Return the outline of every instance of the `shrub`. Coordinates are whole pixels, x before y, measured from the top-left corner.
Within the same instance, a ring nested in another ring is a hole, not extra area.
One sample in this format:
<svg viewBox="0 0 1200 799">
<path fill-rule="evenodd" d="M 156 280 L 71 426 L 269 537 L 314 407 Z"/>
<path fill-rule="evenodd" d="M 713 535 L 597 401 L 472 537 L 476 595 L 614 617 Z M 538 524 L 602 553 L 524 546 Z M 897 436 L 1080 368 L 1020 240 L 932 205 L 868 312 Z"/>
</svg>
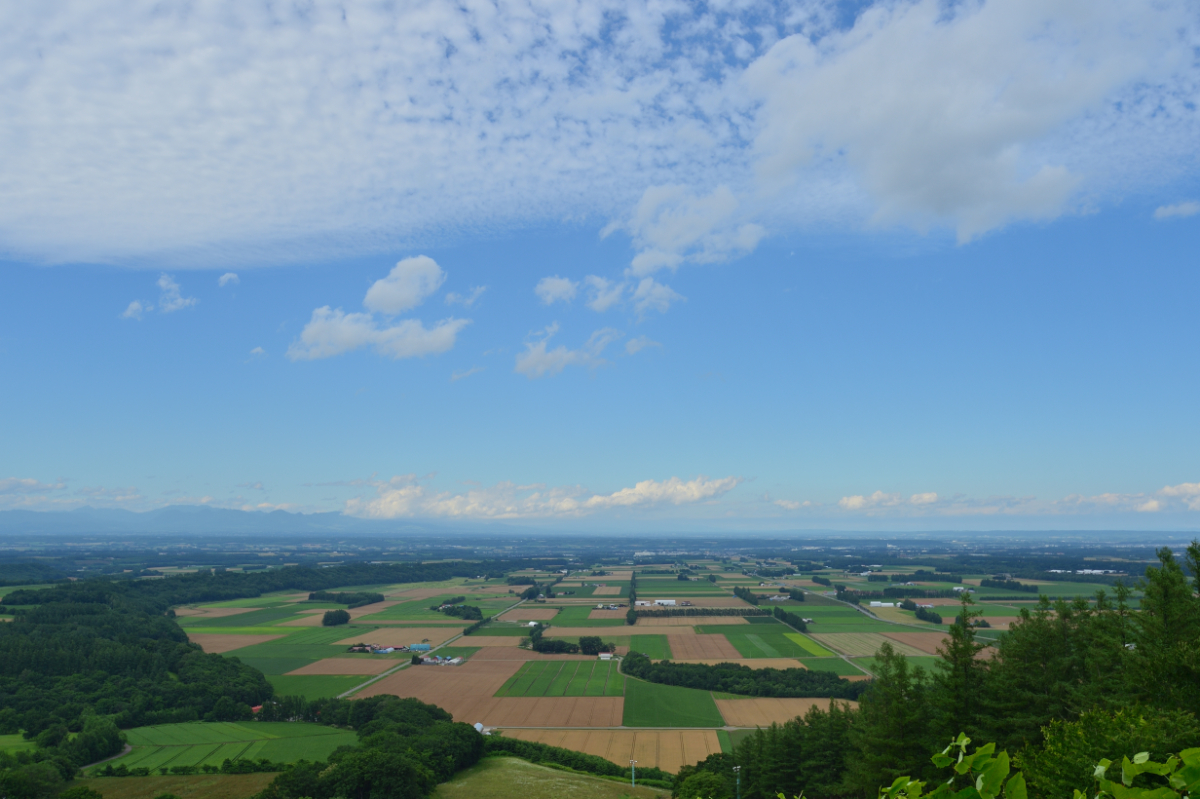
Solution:
<svg viewBox="0 0 1200 799">
<path fill-rule="evenodd" d="M 349 613 L 345 610 L 338 609 L 324 612 L 322 622 L 323 626 L 336 626 L 349 623 L 351 619 Z"/>
</svg>

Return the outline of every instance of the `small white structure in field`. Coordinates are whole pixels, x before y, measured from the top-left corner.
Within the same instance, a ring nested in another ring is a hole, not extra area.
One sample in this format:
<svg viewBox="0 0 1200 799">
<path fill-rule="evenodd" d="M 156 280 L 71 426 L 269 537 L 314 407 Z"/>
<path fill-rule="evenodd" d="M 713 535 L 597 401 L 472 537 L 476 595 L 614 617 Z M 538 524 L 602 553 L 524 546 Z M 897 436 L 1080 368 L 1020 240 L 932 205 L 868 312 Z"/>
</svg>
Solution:
<svg viewBox="0 0 1200 799">
<path fill-rule="evenodd" d="M 612 659 L 612 653 L 600 653 L 598 658 L 602 661 L 608 661 Z"/>
<path fill-rule="evenodd" d="M 870 607 L 891 608 L 896 606 L 895 603 L 888 602 L 874 601 L 869 602 Z"/>
<path fill-rule="evenodd" d="M 657 599 L 653 601 L 655 605 L 668 606 L 676 606 L 676 599 Z"/>
<path fill-rule="evenodd" d="M 539 622 L 533 621 L 531 621 L 527 623 L 528 628 L 529 627 L 534 627 L 538 626 Z"/>
<path fill-rule="evenodd" d="M 635 606 L 642 607 L 647 607 L 653 604 L 649 601 L 641 600 L 635 600 Z"/>
</svg>

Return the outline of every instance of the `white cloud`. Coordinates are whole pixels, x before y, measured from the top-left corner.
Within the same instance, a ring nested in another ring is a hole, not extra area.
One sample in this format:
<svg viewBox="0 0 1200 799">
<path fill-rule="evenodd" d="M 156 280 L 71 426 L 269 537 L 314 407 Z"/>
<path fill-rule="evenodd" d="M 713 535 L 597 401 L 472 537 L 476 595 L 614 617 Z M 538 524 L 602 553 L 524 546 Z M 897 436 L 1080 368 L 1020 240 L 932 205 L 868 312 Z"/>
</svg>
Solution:
<svg viewBox="0 0 1200 799">
<path fill-rule="evenodd" d="M 1163 220 L 1173 218 L 1186 218 L 1200 213 L 1200 202 L 1194 201 L 1186 201 L 1175 204 L 1160 206 L 1155 210 L 1154 215 L 1155 219 Z"/>
<path fill-rule="evenodd" d="M 218 2 L 178 6 L 98 0 L 88 4 L 0 4 L 0 172 L 0 246 L 30 259 L 154 263 L 278 262 L 387 251 L 419 236 L 511 229 L 569 218 L 620 218 L 638 241 L 637 278 L 694 258 L 720 258 L 752 249 L 766 227 L 856 226 L 873 213 L 880 222 L 954 226 L 964 240 L 1014 219 L 1049 218 L 1080 203 L 1103 204 L 1194 172 L 1197 19 L 1188 0 L 1004 0 L 875 2 L 839 28 L 845 10 L 833 0 L 659 5 L 625 1 L 357 4 L 315 0 L 300 7 Z"/>
<path fill-rule="evenodd" d="M 937 493 L 933 492 L 913 494 L 909 500 L 912 505 L 927 505 L 936 503 L 939 498 Z"/>
<path fill-rule="evenodd" d="M 608 345 L 623 335 L 620 331 L 609 328 L 602 328 L 593 332 L 586 343 L 578 350 L 570 350 L 562 344 L 552 350 L 548 350 L 548 342 L 559 330 L 558 324 L 554 323 L 544 330 L 534 335 L 541 337 L 526 343 L 526 350 L 516 356 L 515 372 L 522 374 L 531 379 L 557 374 L 570 365 L 583 365 L 594 367 L 607 363 L 600 355 Z"/>
<path fill-rule="evenodd" d="M 322 359 L 372 345 L 379 354 L 398 359 L 443 353 L 454 346 L 457 335 L 471 320 L 448 318 L 427 329 L 420 320 L 406 319 L 393 323 L 383 323 L 372 313 L 351 313 L 325 306 L 314 310 L 299 339 L 290 345 L 285 355 L 293 361 Z M 389 316 L 413 308 L 438 289 L 446 276 L 433 260 L 423 255 L 401 260 L 386 277 L 375 282 L 364 297 L 364 305 L 369 309 Z"/>
<path fill-rule="evenodd" d="M 153 306 L 149 308 L 144 307 L 140 301 L 135 300 L 130 302 L 126 309 L 121 315 L 122 318 L 141 320 L 144 311 L 151 310 Z"/>
<path fill-rule="evenodd" d="M 0 478 L 0 495 L 31 494 L 38 494 L 63 490 L 66 486 L 63 480 L 48 484 L 32 478 L 11 478 Z"/>
<path fill-rule="evenodd" d="M 222 288 L 229 284 L 238 285 L 240 284 L 240 280 L 237 274 L 232 272 L 227 272 L 218 277 L 218 286 Z"/>
<path fill-rule="evenodd" d="M 288 347 L 287 357 L 292 360 L 314 360 L 330 357 L 371 345 L 381 354 L 397 359 L 437 354 L 447 351 L 454 346 L 457 335 L 470 321 L 452 318 L 444 320 L 427 329 L 420 320 L 406 319 L 390 326 L 380 326 L 372 314 L 350 313 L 324 306 L 313 311 L 311 319 L 301 333 L 300 339 Z"/>
<path fill-rule="evenodd" d="M 475 366 L 467 370 L 453 373 L 450 379 L 451 382 L 456 382 L 481 372 L 485 370 L 485 367 Z"/>
<path fill-rule="evenodd" d="M 1109 164 L 1141 148 L 1148 160 L 1158 161 L 1126 132 L 1153 124 L 1152 113 L 1164 117 L 1147 141 L 1166 146 L 1174 125 L 1177 137 L 1195 126 L 1194 114 L 1178 115 L 1179 105 L 1167 98 L 1175 81 L 1193 84 L 1195 67 L 1188 52 L 1197 21 L 1184 2 L 1155 5 L 1108 0 L 1083 3 L 1016 0 L 948 4 L 934 0 L 878 4 L 864 10 L 852 27 L 815 41 L 801 34 L 782 39 L 746 71 L 745 85 L 763 104 L 755 145 L 761 185 L 788 192 L 805 190 L 792 179 L 819 179 L 822 172 L 846 170 L 859 191 L 865 192 L 879 222 L 954 226 L 961 242 L 1017 219 L 1050 219 L 1062 213 L 1089 168 L 1102 183 Z M 1119 128 L 1130 141 L 1119 141 L 1111 133 Z"/>
<path fill-rule="evenodd" d="M 171 313 L 197 304 L 199 299 L 181 297 L 181 286 L 169 275 L 162 274 L 157 282 L 160 292 L 158 307 L 160 313 Z"/>
<path fill-rule="evenodd" d="M 936 504 L 940 498 L 936 492 L 929 492 L 913 494 L 906 500 L 898 493 L 886 493 L 879 490 L 869 495 L 854 495 L 842 497 L 838 502 L 840 508 L 851 511 L 868 510 L 879 508 L 895 508 L 906 504 L 912 506 L 927 506 Z"/>
<path fill-rule="evenodd" d="M 265 350 L 261 346 L 257 346 L 251 350 L 249 354 L 256 357 L 263 357 L 267 354 Z"/>
<path fill-rule="evenodd" d="M 1137 507 L 1138 512 L 1157 512 L 1162 508 L 1161 503 L 1157 500 L 1148 500 Z"/>
<path fill-rule="evenodd" d="M 562 301 L 568 303 L 575 298 L 579 284 L 567 278 L 556 276 L 541 278 L 535 288 L 535 293 L 544 305 L 550 305 L 558 301 Z"/>
<path fill-rule="evenodd" d="M 376 493 L 374 497 L 352 499 L 346 502 L 345 511 L 349 515 L 373 518 L 430 517 L 520 518 L 541 517 L 579 517 L 606 510 L 633 508 L 650 509 L 663 506 L 681 506 L 714 501 L 741 483 L 743 478 L 733 477 L 710 479 L 702 475 L 688 482 L 676 477 L 663 481 L 647 480 L 609 494 L 590 493 L 578 486 L 550 488 L 542 485 L 522 486 L 507 482 L 462 493 L 438 492 L 426 488 L 415 475 L 404 475 L 385 481 L 371 481 Z"/>
<path fill-rule="evenodd" d="M 1200 511 L 1200 482 L 1195 483 L 1183 483 L 1173 486 L 1166 486 L 1158 492 L 1159 496 L 1171 500 L 1181 501 L 1189 510 Z"/>
<path fill-rule="evenodd" d="M 728 186 L 719 186 L 706 196 L 697 196 L 680 184 L 647 187 L 630 220 L 621 226 L 630 232 L 638 252 L 631 262 L 629 273 L 637 277 L 646 276 L 662 269 L 674 270 L 686 260 L 701 262 L 714 262 L 752 251 L 766 233 L 760 225 L 743 221 L 737 216 L 739 204 Z M 616 229 L 611 224 L 605 231 Z"/>
<path fill-rule="evenodd" d="M 450 305 L 455 304 L 460 304 L 468 308 L 472 307 L 482 296 L 488 287 L 485 286 L 477 286 L 471 288 L 470 292 L 466 295 L 462 295 L 454 292 L 447 293 L 445 300 L 446 304 Z"/>
<path fill-rule="evenodd" d="M 665 313 L 673 302 L 681 301 L 686 299 L 667 286 L 659 283 L 650 277 L 641 279 L 633 293 L 634 306 L 640 316 L 651 310 L 655 310 L 661 313 Z"/>
<path fill-rule="evenodd" d="M 773 500 L 773 504 L 785 509 L 793 511 L 812 506 L 811 501 L 806 501 L 802 502 L 798 501 L 781 499 Z"/>
<path fill-rule="evenodd" d="M 375 282 L 368 291 L 362 304 L 369 310 L 389 315 L 396 315 L 416 307 L 439 288 L 446 278 L 445 273 L 433 259 L 423 255 L 403 259 L 396 264 L 387 276 Z"/>
<path fill-rule="evenodd" d="M 632 355 L 650 347 L 662 347 L 662 343 L 654 341 L 645 336 L 639 336 L 626 342 L 625 348 L 628 355 Z"/>
<path fill-rule="evenodd" d="M 625 281 L 613 281 L 594 275 L 589 275 L 585 279 L 589 292 L 589 298 L 586 303 L 588 307 L 597 312 L 605 312 L 620 301 L 629 285 Z"/>
</svg>

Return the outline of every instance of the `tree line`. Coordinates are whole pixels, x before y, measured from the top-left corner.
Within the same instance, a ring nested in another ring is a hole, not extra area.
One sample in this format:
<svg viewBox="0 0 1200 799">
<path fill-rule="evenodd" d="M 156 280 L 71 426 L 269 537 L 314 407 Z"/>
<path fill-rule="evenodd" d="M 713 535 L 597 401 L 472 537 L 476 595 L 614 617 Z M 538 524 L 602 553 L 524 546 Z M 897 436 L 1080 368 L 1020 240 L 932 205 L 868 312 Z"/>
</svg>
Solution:
<svg viewBox="0 0 1200 799">
<path fill-rule="evenodd" d="M 772 697 L 829 697 L 847 699 L 857 699 L 867 687 L 867 682 L 852 682 L 841 678 L 832 672 L 807 670 L 803 668 L 781 669 L 756 669 L 733 663 L 723 663 L 712 665 L 693 663 L 677 663 L 667 660 L 655 662 L 642 653 L 632 651 L 622 660 L 622 670 L 625 674 L 648 682 L 751 696 Z"/>
<path fill-rule="evenodd" d="M 925 781 L 945 778 L 930 757 L 960 733 L 1012 752 L 1033 799 L 1062 799 L 1074 787 L 1088 786 L 1100 758 L 1133 757 L 1141 751 L 1158 760 L 1200 744 L 1200 542 L 1191 543 L 1181 563 L 1165 548 L 1139 585 L 1143 593 L 1139 609 L 1131 606 L 1131 589 L 1118 583 L 1111 594 L 1100 590 L 1093 600 L 1055 601 L 1043 596 L 1033 610 L 1026 609 L 997 643 L 992 658 L 979 657 L 986 645 L 975 639 L 975 621 L 982 614 L 969 595 L 960 598 L 962 605 L 932 672 L 914 666 L 885 643 L 875 661 L 874 676 L 856 706 L 836 702 L 828 709 L 814 708 L 802 717 L 754 733 L 727 755 L 715 755 L 680 773 L 675 796 L 731 799 L 736 789 L 732 766 L 740 766 L 744 799 L 770 799 L 780 792 L 816 799 L 877 796 L 879 789 L 903 777 Z"/>
</svg>

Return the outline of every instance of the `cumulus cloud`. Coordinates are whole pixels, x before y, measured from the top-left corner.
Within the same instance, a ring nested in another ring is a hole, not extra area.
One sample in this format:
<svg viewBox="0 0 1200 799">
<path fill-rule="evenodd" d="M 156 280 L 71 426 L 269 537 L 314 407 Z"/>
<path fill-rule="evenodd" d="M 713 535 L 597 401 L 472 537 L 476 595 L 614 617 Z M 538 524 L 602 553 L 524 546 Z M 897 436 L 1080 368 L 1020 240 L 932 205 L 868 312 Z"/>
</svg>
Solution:
<svg viewBox="0 0 1200 799">
<path fill-rule="evenodd" d="M 664 314 L 670 307 L 672 303 L 686 299 L 667 286 L 659 283 L 649 276 L 639 282 L 632 296 L 634 306 L 640 317 L 652 309 Z"/>
<path fill-rule="evenodd" d="M 812 506 L 814 504 L 810 501 L 802 501 L 804 502 L 782 499 L 775 499 L 772 503 L 786 510 L 793 511 Z"/>
<path fill-rule="evenodd" d="M 654 347 L 662 347 L 662 343 L 654 341 L 645 336 L 638 336 L 626 342 L 625 348 L 628 355 L 633 355 L 647 348 Z"/>
<path fill-rule="evenodd" d="M 227 285 L 240 285 L 240 280 L 237 274 L 232 272 L 227 272 L 218 277 L 218 286 L 223 288 Z"/>
<path fill-rule="evenodd" d="M 1089 167 L 1103 180 L 1104 151 L 1133 153 L 1139 145 L 1107 135 L 1114 129 L 1149 125 L 1155 101 L 1179 75 L 1195 71 L 1182 30 L 1195 30 L 1196 20 L 1182 2 L 1151 6 L 1109 0 L 1081 3 L 1022 0 L 947 4 L 934 0 L 877 4 L 865 9 L 852 27 L 817 39 L 797 33 L 782 39 L 745 71 L 745 87 L 763 103 L 755 143 L 760 184 L 790 194 L 803 178 L 845 169 L 882 223 L 902 222 L 922 228 L 935 224 L 952 224 L 962 242 L 1014 220 L 1052 218 L 1063 212 Z M 1164 98 L 1161 113 L 1171 126 L 1194 129 L 1194 114 L 1180 115 L 1180 105 Z M 1165 130 L 1150 138 L 1166 144 Z M 1194 84 L 1194 74 L 1178 80 Z"/>
<path fill-rule="evenodd" d="M 267 353 L 264 348 L 260 346 L 257 346 L 251 350 L 249 354 L 253 357 L 265 357 Z"/>
<path fill-rule="evenodd" d="M 558 374 L 567 366 L 576 365 L 595 367 L 607 363 L 601 356 L 607 346 L 623 335 L 620 331 L 609 328 L 602 328 L 593 332 L 586 343 L 578 349 L 570 350 L 564 344 L 548 350 L 549 340 L 559 331 L 558 323 L 553 324 L 536 334 L 532 340 L 526 342 L 526 350 L 516 356 L 515 372 L 522 374 L 531 379 Z"/>
<path fill-rule="evenodd" d="M 1186 218 L 1200 213 L 1200 202 L 1194 201 L 1186 201 L 1177 204 L 1160 206 L 1155 211 L 1153 216 L 1157 219 L 1162 220 L 1174 218 Z"/>
<path fill-rule="evenodd" d="M 63 490 L 66 486 L 64 480 L 59 480 L 54 483 L 45 483 L 32 478 L 20 478 L 10 477 L 0 479 L 0 494 L 6 495 L 29 494 L 38 494 Z"/>
<path fill-rule="evenodd" d="M 454 346 L 458 334 L 471 320 L 448 318 L 427 328 L 421 320 L 405 319 L 393 323 L 381 321 L 374 313 L 346 313 L 341 309 L 324 306 L 314 310 L 300 337 L 289 346 L 286 356 L 293 361 L 324 359 L 371 345 L 379 354 L 398 359 L 444 353 Z M 389 274 L 372 285 L 364 298 L 364 305 L 371 311 L 390 316 L 415 307 L 439 288 L 446 276 L 435 262 L 424 255 L 400 260 Z"/>
<path fill-rule="evenodd" d="M 447 276 L 433 259 L 423 255 L 403 259 L 396 264 L 387 276 L 375 282 L 368 291 L 363 303 L 368 310 L 388 315 L 396 315 L 416 307 L 441 286 Z"/>
<path fill-rule="evenodd" d="M 663 506 L 681 506 L 715 501 L 741 483 L 743 478 L 733 477 L 710 479 L 702 475 L 687 481 L 674 477 L 664 481 L 646 480 L 608 494 L 591 493 L 579 486 L 549 487 L 542 485 L 522 486 L 506 482 L 461 493 L 435 491 L 428 488 L 414 475 L 403 475 L 384 481 L 371 481 L 376 496 L 354 498 L 346 502 L 345 511 L 349 515 L 372 518 L 433 517 L 516 518 L 551 517 L 580 517 L 606 510 L 633 508 L 650 509 Z"/>
<path fill-rule="evenodd" d="M 585 282 L 588 288 L 589 297 L 586 303 L 588 307 L 597 312 L 602 312 L 606 311 L 621 301 L 628 287 L 628 283 L 624 281 L 614 281 L 595 275 L 590 275 L 585 278 Z"/>
<path fill-rule="evenodd" d="M 158 303 L 158 309 L 160 313 L 171 313 L 198 304 L 198 298 L 186 298 L 181 295 L 181 287 L 173 278 L 163 273 L 157 281 L 157 285 L 161 291 Z"/>
<path fill-rule="evenodd" d="M 454 292 L 447 293 L 445 300 L 446 304 L 450 305 L 455 304 L 460 304 L 468 308 L 472 307 L 482 296 L 486 290 L 487 286 L 476 286 L 471 288 L 470 292 L 465 295 Z"/>
<path fill-rule="evenodd" d="M 147 310 L 140 301 L 135 300 L 130 302 L 126 309 L 121 315 L 122 318 L 140 320 L 143 313 Z"/>
<path fill-rule="evenodd" d="M 937 493 L 931 492 L 913 494 L 906 499 L 900 493 L 886 493 L 879 490 L 869 495 L 854 495 L 842 497 L 838 502 L 838 506 L 844 510 L 852 511 L 869 510 L 879 508 L 893 508 L 904 505 L 917 506 L 926 506 L 936 504 L 939 498 Z"/>
<path fill-rule="evenodd" d="M 535 293 L 544 305 L 549 305 L 561 301 L 568 303 L 575 298 L 579 284 L 567 278 L 554 276 L 542 278 L 535 287 Z"/>
<path fill-rule="evenodd" d="M 475 366 L 470 369 L 452 373 L 450 380 L 452 382 L 456 382 L 481 372 L 485 370 L 485 367 Z"/>
</svg>

